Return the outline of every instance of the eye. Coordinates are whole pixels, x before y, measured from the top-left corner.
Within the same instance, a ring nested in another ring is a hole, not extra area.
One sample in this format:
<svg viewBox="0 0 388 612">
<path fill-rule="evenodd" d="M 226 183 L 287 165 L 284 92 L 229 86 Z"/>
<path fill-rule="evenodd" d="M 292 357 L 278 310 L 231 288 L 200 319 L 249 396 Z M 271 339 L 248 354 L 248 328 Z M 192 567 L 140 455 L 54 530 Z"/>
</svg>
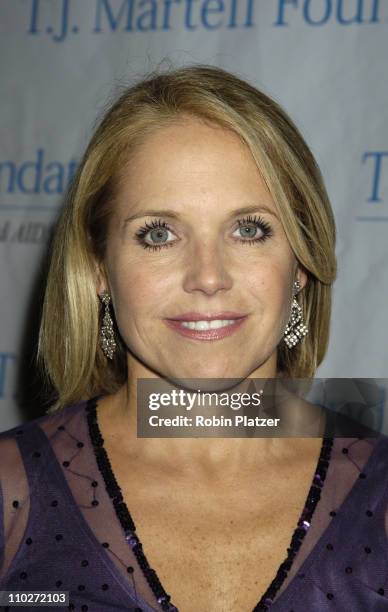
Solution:
<svg viewBox="0 0 388 612">
<path fill-rule="evenodd" d="M 172 240 L 168 241 L 168 234 L 173 232 L 165 221 L 160 219 L 156 219 L 149 223 L 146 222 L 142 228 L 135 234 L 135 238 L 143 248 L 155 251 L 167 247 L 173 246 L 176 241 Z M 268 238 L 272 236 L 272 230 L 270 225 L 260 217 L 253 217 L 249 216 L 237 221 L 239 229 L 235 230 L 240 232 L 240 238 L 237 238 L 238 242 L 246 244 L 252 244 L 264 242 Z"/>
<path fill-rule="evenodd" d="M 270 225 L 260 217 L 253 216 L 255 217 L 248 216 L 248 217 L 238 220 L 238 232 L 243 232 L 239 235 L 249 239 L 237 239 L 242 243 L 250 244 L 251 245 L 256 243 L 263 242 L 267 239 L 272 236 L 273 233 Z"/>
<path fill-rule="evenodd" d="M 173 242 L 167 242 L 169 232 L 172 233 L 167 223 L 159 219 L 151 221 L 151 224 L 146 223 L 135 235 L 135 237 L 140 244 L 146 249 L 158 250 L 165 247 L 173 246 Z M 147 242 L 146 238 L 148 235 L 151 243 Z"/>
</svg>

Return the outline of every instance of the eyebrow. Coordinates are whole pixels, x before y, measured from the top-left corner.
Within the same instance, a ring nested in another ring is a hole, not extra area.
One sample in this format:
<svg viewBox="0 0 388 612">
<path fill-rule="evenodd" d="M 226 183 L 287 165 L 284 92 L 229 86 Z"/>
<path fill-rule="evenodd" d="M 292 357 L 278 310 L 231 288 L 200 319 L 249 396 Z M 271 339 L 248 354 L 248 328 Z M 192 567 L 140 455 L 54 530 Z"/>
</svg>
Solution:
<svg viewBox="0 0 388 612">
<path fill-rule="evenodd" d="M 149 209 L 132 215 L 126 218 L 123 223 L 124 228 L 127 224 L 136 219 L 148 216 L 161 216 L 170 218 L 175 219 L 179 219 L 180 215 L 174 211 L 170 209 Z M 239 215 L 243 215 L 255 212 L 261 212 L 269 214 L 277 218 L 278 220 L 278 215 L 274 211 L 268 207 L 264 205 L 251 205 L 241 208 L 237 209 L 228 214 L 227 219 L 230 219 L 234 217 Z"/>
</svg>

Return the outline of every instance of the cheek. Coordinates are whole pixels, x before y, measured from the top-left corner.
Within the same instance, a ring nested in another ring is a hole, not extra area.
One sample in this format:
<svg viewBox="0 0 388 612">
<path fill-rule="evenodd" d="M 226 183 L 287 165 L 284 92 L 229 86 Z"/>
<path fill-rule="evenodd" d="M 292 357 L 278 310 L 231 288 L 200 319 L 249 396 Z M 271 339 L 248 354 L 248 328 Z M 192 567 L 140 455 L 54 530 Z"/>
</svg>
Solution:
<svg viewBox="0 0 388 612">
<path fill-rule="evenodd" d="M 173 280 L 172 275 L 162 274 L 160 268 L 156 270 L 149 266 L 117 261 L 115 266 L 113 266 L 108 270 L 109 282 L 116 314 L 122 321 L 125 324 L 124 316 L 128 317 L 129 314 L 134 317 L 141 316 L 145 314 L 151 314 L 158 311 L 164 303 L 168 303 L 169 296 L 171 296 L 173 289 L 176 285 Z"/>
<path fill-rule="evenodd" d="M 292 280 L 293 268 L 292 262 L 281 259 L 277 260 L 273 258 L 267 260 L 263 260 L 248 270 L 243 278 L 243 285 L 261 302 L 268 303 L 272 303 L 276 309 L 281 308 L 283 304 L 287 305 L 290 296 Z"/>
</svg>

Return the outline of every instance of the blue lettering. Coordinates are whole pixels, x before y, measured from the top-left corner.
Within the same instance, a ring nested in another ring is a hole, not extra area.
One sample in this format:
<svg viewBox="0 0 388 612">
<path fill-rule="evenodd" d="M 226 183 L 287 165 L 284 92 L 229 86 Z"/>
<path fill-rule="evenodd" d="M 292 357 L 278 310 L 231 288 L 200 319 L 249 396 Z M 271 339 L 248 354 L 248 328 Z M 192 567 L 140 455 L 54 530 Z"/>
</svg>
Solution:
<svg viewBox="0 0 388 612">
<path fill-rule="evenodd" d="M 16 171 L 16 167 L 14 163 L 10 161 L 8 161 L 0 163 L 0 175 L 4 174 L 3 173 L 3 169 L 8 166 L 9 172 L 8 178 L 9 176 L 7 191 L 9 193 L 13 193 L 15 189 Z"/>
<path fill-rule="evenodd" d="M 97 5 L 96 20 L 94 32 L 103 32 L 101 25 L 103 9 L 109 22 L 110 30 L 116 31 L 125 13 L 125 9 L 127 8 L 127 21 L 125 31 L 132 31 L 133 5 L 133 0 L 123 0 L 118 14 L 114 15 L 110 4 L 111 0 L 98 0 Z"/>
<path fill-rule="evenodd" d="M 9 161 L 0 162 L 0 192 L 10 194 L 20 192 L 26 194 L 46 193 L 50 195 L 63 193 L 72 180 L 77 170 L 79 161 L 71 159 L 67 165 L 55 160 L 46 164 L 44 159 L 45 151 L 41 148 L 36 151 L 36 159 L 22 162 L 19 167 L 16 163 Z"/>
<path fill-rule="evenodd" d="M 254 0 L 248 0 L 247 6 L 246 21 L 244 25 L 244 27 L 253 27 L 254 25 L 253 21 L 252 23 L 253 13 L 253 4 Z"/>
<path fill-rule="evenodd" d="M 36 162 L 25 162 L 21 165 L 18 173 L 17 182 L 19 189 L 24 193 L 30 194 L 35 193 L 39 193 L 40 189 L 42 173 L 43 157 L 44 153 L 43 149 L 38 149 L 37 154 L 37 158 L 38 158 Z M 26 172 L 30 172 L 30 180 L 32 177 L 32 186 L 28 187 L 25 185 L 24 180 Z"/>
<path fill-rule="evenodd" d="M 232 0 L 231 5 L 231 13 L 229 22 L 227 27 L 230 28 L 238 27 L 237 26 L 236 20 L 237 6 L 237 0 Z"/>
<path fill-rule="evenodd" d="M 60 35 L 53 34 L 52 39 L 56 42 L 63 42 L 66 36 L 68 31 L 69 17 L 69 0 L 62 0 L 62 7 L 61 24 Z"/>
<path fill-rule="evenodd" d="M 337 18 L 338 22 L 344 25 L 348 25 L 352 23 L 363 23 L 363 18 L 362 20 L 364 0 L 357 0 L 357 8 L 356 12 L 354 16 L 349 18 L 345 18 L 343 14 L 344 12 L 344 4 L 343 0 L 337 0 Z M 347 3 L 348 7 L 350 5 Z"/>
<path fill-rule="evenodd" d="M 150 8 L 138 17 L 137 22 L 137 30 L 142 31 L 157 30 L 157 11 L 156 0 L 143 0 L 143 2 L 146 1 L 151 4 Z"/>
<path fill-rule="evenodd" d="M 63 168 L 62 164 L 57 162 L 53 162 L 47 165 L 47 169 L 49 172 L 52 168 L 54 171 L 53 173 L 45 178 L 43 185 L 43 190 L 45 193 L 52 194 L 56 193 L 59 194 L 64 191 L 64 175 Z"/>
<path fill-rule="evenodd" d="M 186 0 L 186 6 L 185 25 L 187 29 L 189 29 L 193 30 L 198 29 L 193 25 L 191 24 L 192 8 L 192 2 L 195 0 Z"/>
<path fill-rule="evenodd" d="M 320 20 L 313 21 L 310 14 L 310 7 L 312 0 L 305 0 L 303 11 L 304 18 L 307 23 L 314 26 L 321 26 L 329 20 L 331 14 L 332 6 L 331 0 L 321 0 L 325 5 L 325 11 L 323 15 Z"/>
<path fill-rule="evenodd" d="M 288 22 L 285 21 L 284 16 L 284 12 L 286 5 L 290 4 L 294 7 L 297 8 L 297 0 L 279 0 L 277 21 L 275 21 L 273 25 L 278 26 L 287 26 Z"/>
<path fill-rule="evenodd" d="M 171 5 L 172 3 L 176 3 L 180 4 L 181 0 L 164 0 L 164 7 L 163 24 L 161 29 L 165 30 L 169 30 L 170 29 Z"/>
<path fill-rule="evenodd" d="M 31 12 L 30 27 L 28 31 L 29 34 L 39 34 L 39 31 L 37 26 L 38 22 L 39 7 L 40 1 L 41 0 L 32 0 Z"/>
<path fill-rule="evenodd" d="M 380 0 L 372 0 L 372 7 L 370 23 L 378 23 L 379 21 L 379 16 Z"/>
<path fill-rule="evenodd" d="M 380 0 L 301 0 L 303 18 L 306 23 L 311 26 L 321 26 L 327 23 L 332 16 L 341 25 L 360 24 L 367 23 L 366 8 L 366 2 L 370 3 L 370 12 L 369 23 L 379 23 L 379 16 Z M 287 19 L 286 10 L 291 7 L 295 9 L 299 9 L 299 0 L 278 0 L 278 11 L 276 21 L 272 24 L 275 26 L 288 26 L 289 24 Z"/>
<path fill-rule="evenodd" d="M 383 200 L 379 197 L 380 183 L 381 175 L 382 163 L 384 157 L 388 157 L 388 151 L 371 151 L 363 154 L 362 162 L 365 163 L 369 157 L 374 161 L 373 175 L 372 184 L 372 192 L 370 198 L 366 201 L 371 202 L 380 202 Z"/>
<path fill-rule="evenodd" d="M 208 21 L 208 13 L 219 13 L 224 11 L 224 5 L 222 0 L 206 0 L 202 6 L 201 11 L 201 19 L 206 28 L 210 29 L 214 29 L 219 28 L 222 24 L 222 20 L 220 20 L 215 24 L 211 25 Z M 212 3 L 216 4 L 214 7 L 208 6 Z"/>
</svg>

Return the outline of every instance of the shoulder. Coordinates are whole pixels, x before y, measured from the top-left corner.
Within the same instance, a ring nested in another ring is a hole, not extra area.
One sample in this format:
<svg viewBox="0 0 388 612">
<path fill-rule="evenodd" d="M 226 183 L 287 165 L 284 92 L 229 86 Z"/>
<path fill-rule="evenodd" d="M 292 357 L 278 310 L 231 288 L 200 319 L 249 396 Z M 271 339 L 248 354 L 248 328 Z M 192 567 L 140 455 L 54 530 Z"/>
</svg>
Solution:
<svg viewBox="0 0 388 612">
<path fill-rule="evenodd" d="M 21 457 L 26 462 L 30 451 L 37 453 L 41 453 L 48 440 L 51 439 L 54 433 L 64 427 L 66 423 L 79 417 L 87 402 L 84 400 L 73 404 L 70 404 L 59 410 L 20 424 L 0 433 L 0 479 L 15 472 L 16 466 L 20 464 Z"/>
<path fill-rule="evenodd" d="M 11 428 L 0 432 L 0 443 L 2 443 L 6 440 L 17 438 L 25 433 L 27 433 L 38 426 L 44 426 L 46 425 L 60 423 L 78 412 L 84 408 L 88 400 L 80 400 L 82 401 L 67 405 L 61 409 L 53 412 L 48 412 L 42 416 L 22 423 Z"/>
</svg>

